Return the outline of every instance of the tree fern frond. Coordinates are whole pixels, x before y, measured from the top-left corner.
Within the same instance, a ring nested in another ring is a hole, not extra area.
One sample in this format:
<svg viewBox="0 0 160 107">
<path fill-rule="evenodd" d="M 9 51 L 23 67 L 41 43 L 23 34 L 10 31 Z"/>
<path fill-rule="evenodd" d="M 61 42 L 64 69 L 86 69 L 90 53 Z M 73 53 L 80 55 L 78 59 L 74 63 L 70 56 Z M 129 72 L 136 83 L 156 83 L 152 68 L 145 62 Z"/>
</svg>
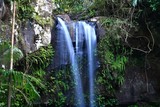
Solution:
<svg viewBox="0 0 160 107">
<path fill-rule="evenodd" d="M 22 94 L 24 98 L 28 105 L 29 104 L 31 103 L 28 98 L 25 94 L 24 92 L 19 89 L 15 87 L 14 88 L 14 89 Z"/>
<path fill-rule="evenodd" d="M 40 97 L 39 93 L 37 91 L 31 82 L 30 81 L 28 82 L 31 88 L 29 89 L 32 89 L 31 94 L 33 98 L 38 97 Z"/>
<path fill-rule="evenodd" d="M 24 96 L 24 97 L 26 101 L 26 97 L 29 98 L 30 100 L 34 100 L 36 98 L 41 96 L 39 94 L 35 87 L 35 83 L 39 88 L 45 88 L 45 87 L 41 82 L 41 80 L 37 79 L 34 77 L 30 75 L 26 74 L 25 74 L 22 72 L 15 71 L 11 70 L 6 70 L 0 69 L 0 75 L 3 77 L 8 77 L 10 74 L 13 78 L 13 86 L 15 87 L 11 87 L 18 91 Z M 30 101 L 27 98 L 27 101 L 26 102 Z"/>
<path fill-rule="evenodd" d="M 18 84 L 16 83 L 20 83 L 28 80 L 32 82 L 33 82 L 37 83 L 35 84 L 42 88 L 46 88 L 45 87 L 41 82 L 40 80 L 30 75 L 23 73 L 24 72 L 13 71 L 0 69 L 0 72 L 1 76 L 5 76 L 6 77 L 10 75 L 12 75 L 14 78 L 15 84 L 19 85 L 23 85 L 22 84 Z"/>
</svg>

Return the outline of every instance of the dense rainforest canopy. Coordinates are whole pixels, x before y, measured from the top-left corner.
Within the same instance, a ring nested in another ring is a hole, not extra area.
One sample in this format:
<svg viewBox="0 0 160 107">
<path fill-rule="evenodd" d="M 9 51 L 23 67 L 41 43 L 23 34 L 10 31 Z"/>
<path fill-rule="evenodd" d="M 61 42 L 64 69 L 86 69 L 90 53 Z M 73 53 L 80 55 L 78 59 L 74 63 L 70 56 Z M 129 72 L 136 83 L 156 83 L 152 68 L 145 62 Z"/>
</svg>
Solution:
<svg viewBox="0 0 160 107">
<path fill-rule="evenodd" d="M 99 107 L 113 106 L 142 107 L 155 107 L 160 106 L 160 78 L 158 82 L 160 74 L 159 62 L 160 54 L 160 1 L 158 0 L 1 0 L 0 3 L 0 107 L 32 107 L 36 106 L 43 107 L 64 107 L 68 106 L 72 107 L 76 106 L 74 102 L 75 95 L 74 94 L 75 83 L 73 81 L 72 73 L 70 65 L 66 65 L 59 69 L 49 69 L 56 51 L 53 41 L 51 43 L 47 40 L 54 39 L 46 35 L 52 34 L 52 36 L 56 35 L 55 27 L 57 23 L 55 18 L 59 15 L 67 15 L 74 21 L 82 20 L 89 21 L 96 20 L 97 37 L 98 39 L 96 52 L 100 64 L 96 71 L 94 80 L 96 84 L 94 88 L 96 93 L 95 104 Z M 86 91 L 85 95 L 86 103 L 89 99 L 89 95 Z M 42 40 L 42 44 L 37 45 L 36 40 Z"/>
</svg>

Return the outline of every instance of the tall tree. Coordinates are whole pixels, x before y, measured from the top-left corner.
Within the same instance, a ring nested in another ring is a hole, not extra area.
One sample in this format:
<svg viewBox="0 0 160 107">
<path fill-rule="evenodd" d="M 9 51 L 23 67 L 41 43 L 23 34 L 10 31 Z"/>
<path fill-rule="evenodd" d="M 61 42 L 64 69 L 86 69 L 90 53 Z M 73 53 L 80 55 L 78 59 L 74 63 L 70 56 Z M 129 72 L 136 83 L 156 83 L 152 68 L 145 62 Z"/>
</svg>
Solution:
<svg viewBox="0 0 160 107">
<path fill-rule="evenodd" d="M 12 72 L 13 68 L 13 53 L 14 39 L 14 31 L 15 27 L 14 29 L 15 21 L 15 17 L 16 3 L 17 2 L 13 1 L 13 9 L 12 22 L 12 28 L 11 41 L 11 51 L 10 56 L 11 54 L 10 61 L 10 69 Z M 9 83 L 8 92 L 8 102 L 7 100 L 8 104 L 7 102 L 7 107 L 11 107 L 11 103 L 12 89 L 12 76 L 10 73 L 9 77 L 9 81 L 8 85 Z"/>
</svg>

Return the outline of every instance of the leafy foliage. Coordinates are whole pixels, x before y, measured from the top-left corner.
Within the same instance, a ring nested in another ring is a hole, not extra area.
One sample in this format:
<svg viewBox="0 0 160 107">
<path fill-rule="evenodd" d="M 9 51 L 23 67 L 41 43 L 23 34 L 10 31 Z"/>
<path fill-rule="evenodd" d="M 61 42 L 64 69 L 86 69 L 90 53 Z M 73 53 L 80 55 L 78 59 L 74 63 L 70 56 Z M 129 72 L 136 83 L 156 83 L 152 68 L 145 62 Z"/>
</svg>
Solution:
<svg viewBox="0 0 160 107">
<path fill-rule="evenodd" d="M 64 69 L 60 70 L 56 70 L 52 71 L 52 73 L 48 79 L 47 80 L 48 82 L 47 83 L 48 89 L 46 91 L 47 95 L 49 95 L 49 99 L 50 98 L 48 102 L 48 105 L 54 105 L 55 107 L 72 106 L 73 106 L 74 102 L 74 84 L 73 79 L 71 74 L 72 74 L 69 66 L 65 67 Z"/>
<path fill-rule="evenodd" d="M 51 45 L 50 45 L 46 47 L 42 47 L 38 50 L 40 51 L 35 52 L 35 53 L 30 55 L 26 57 L 26 61 L 27 59 L 32 70 L 40 69 L 44 69 L 50 64 L 51 60 L 52 56 L 53 58 L 54 53 L 53 49 Z"/>
<path fill-rule="evenodd" d="M 36 22 L 37 23 L 43 26 L 46 25 L 51 25 L 52 21 L 51 23 L 52 19 L 51 18 L 47 18 L 45 19 L 41 17 L 43 16 L 38 15 L 35 10 L 32 4 L 33 4 L 34 0 L 16 0 L 17 4 L 17 13 L 19 14 L 16 14 L 17 16 L 18 21 L 23 22 L 30 20 L 30 21 L 35 20 Z"/>
<path fill-rule="evenodd" d="M 0 76 L 2 80 L 0 82 L 0 94 L 4 96 L 0 97 L 0 101 L 2 101 L 2 103 L 0 103 L 1 107 L 6 106 L 6 95 L 8 86 L 7 82 L 8 80 L 7 76 L 11 75 L 13 79 L 12 81 L 14 84 L 12 85 L 13 95 L 14 98 L 12 106 L 18 106 L 28 104 L 30 104 L 39 98 L 40 98 L 39 92 L 37 90 L 40 86 L 44 91 L 44 86 L 41 81 L 42 80 L 44 79 L 44 75 L 43 71 L 45 67 L 46 68 L 50 62 L 51 58 L 53 54 L 53 51 L 51 46 L 45 48 L 41 48 L 39 52 L 34 53 L 36 54 L 31 54 L 31 56 L 26 57 L 28 58 L 27 61 L 29 61 L 30 67 L 31 70 L 35 71 L 35 74 L 32 74 L 33 76 L 26 74 L 22 72 L 12 71 L 2 70 L 1 68 L 0 72 Z M 0 45 L 1 48 L 0 53 L 1 53 L 0 60 L 4 62 L 4 61 L 8 64 L 10 60 L 9 61 L 10 55 L 10 44 L 7 42 L 2 42 Z M 14 48 L 14 62 L 18 61 L 19 59 L 23 57 L 23 55 L 21 51 L 17 48 Z M 20 65 L 25 67 L 23 61 L 22 61 Z M 18 67 L 18 63 L 15 63 L 17 67 Z M 24 101 L 25 99 L 26 103 Z M 38 67 L 33 67 L 36 66 Z M 39 78 L 34 78 L 37 77 Z M 34 76 L 36 77 L 33 77 Z"/>
<path fill-rule="evenodd" d="M 2 65 L 2 64 L 6 66 L 6 67 L 9 66 L 10 56 L 10 50 L 11 46 L 10 46 L 9 42 L 5 41 L 1 42 L 0 43 L 0 65 Z M 14 47 L 13 50 L 13 55 L 14 63 L 23 57 L 23 54 L 21 50 L 16 47 Z"/>
<path fill-rule="evenodd" d="M 102 21 L 102 25 L 104 25 L 108 30 L 109 31 L 105 34 L 107 35 L 101 39 L 98 45 L 98 55 L 100 59 L 101 67 L 99 68 L 99 72 L 97 72 L 96 84 L 98 85 L 96 89 L 97 93 L 97 102 L 99 105 L 97 106 L 112 106 L 116 104 L 116 99 L 114 99 L 115 90 L 118 89 L 119 86 L 123 84 L 124 80 L 125 68 L 126 64 L 128 61 L 128 55 L 131 54 L 130 48 L 129 51 L 121 42 L 124 34 L 128 32 L 124 32 L 124 29 L 121 28 L 121 25 L 125 24 L 125 21 L 122 21 L 114 19 L 106 19 Z"/>
<path fill-rule="evenodd" d="M 46 47 L 42 47 L 38 50 L 37 51 L 26 56 L 20 61 L 16 64 L 16 68 L 21 68 L 26 69 L 25 67 L 27 67 L 28 72 L 29 71 L 35 72 L 36 71 L 43 70 L 50 64 L 51 60 L 52 56 L 53 58 L 54 52 L 54 51 L 51 45 L 50 45 Z"/>
<path fill-rule="evenodd" d="M 39 97 L 40 97 L 40 96 L 37 90 L 36 89 L 37 86 L 38 87 L 44 88 L 44 86 L 41 82 L 41 81 L 32 76 L 22 73 L 24 72 L 12 71 L 8 70 L 0 69 L 0 75 L 2 80 L 0 81 L 1 91 L 0 91 L 2 95 L 2 97 L 0 97 L 0 101 L 1 100 L 3 101 L 3 105 L 7 104 L 6 103 L 4 99 L 6 99 L 5 97 L 6 91 L 7 85 L 8 87 L 7 80 L 10 75 L 13 77 L 12 83 L 13 81 L 12 90 L 14 91 L 13 98 L 14 96 L 14 101 L 18 100 L 20 100 L 16 98 L 17 96 L 17 94 L 22 96 L 24 97 L 19 97 L 25 99 L 26 103 L 30 105 L 33 101 Z M 15 106 L 14 104 L 13 102 L 13 106 Z M 36 85 L 36 87 L 34 86 Z"/>
<path fill-rule="evenodd" d="M 158 0 L 147 0 L 147 1 L 154 12 L 155 11 L 160 7 L 160 1 Z M 132 0 L 132 4 L 134 7 L 137 6 L 139 2 L 146 2 L 142 0 Z"/>
<path fill-rule="evenodd" d="M 73 0 L 66 0 L 64 3 L 63 0 L 55 0 L 55 4 L 59 5 L 59 9 L 61 9 L 57 11 L 62 13 L 66 12 L 64 13 L 72 13 L 70 12 L 74 13 L 77 12 L 82 11 L 83 7 L 83 1 L 81 0 L 75 0 L 77 1 Z"/>
<path fill-rule="evenodd" d="M 150 6 L 154 12 L 156 10 L 160 7 L 160 1 L 158 0 L 148 0 L 149 4 L 150 2 Z"/>
<path fill-rule="evenodd" d="M 19 20 L 24 21 L 32 18 L 34 11 L 35 13 L 34 8 L 31 4 L 32 0 L 16 0 L 17 4 L 17 8 L 18 12 L 17 16 Z"/>
<path fill-rule="evenodd" d="M 54 54 L 54 53 L 53 49 L 51 45 L 50 45 L 46 47 L 42 47 L 38 50 L 37 51 L 26 56 L 17 63 L 16 64 L 15 68 L 18 70 L 19 69 L 23 70 L 27 73 L 28 73 L 37 79 L 37 80 L 42 82 L 46 88 L 47 90 L 43 89 L 45 88 L 40 88 L 36 87 L 36 89 L 40 90 L 42 92 L 39 94 L 43 94 L 43 92 L 45 92 L 50 88 L 52 87 L 47 88 L 49 87 L 47 85 L 49 84 L 47 80 L 49 79 L 46 78 L 47 74 L 45 70 L 50 63 L 52 58 Z M 20 99 L 22 96 L 18 96 L 19 100 L 16 102 L 19 103 L 21 102 Z M 40 102 L 42 100 L 40 99 L 36 99 L 35 98 L 36 102 Z M 16 96 L 18 95 L 20 94 L 16 94 Z M 45 94 L 47 94 L 46 92 Z"/>
<path fill-rule="evenodd" d="M 33 19 L 39 24 L 42 26 L 48 25 L 52 25 L 53 21 L 51 18 L 44 18 L 46 19 L 43 18 L 39 15 L 35 15 L 37 14 L 33 15 Z"/>
</svg>

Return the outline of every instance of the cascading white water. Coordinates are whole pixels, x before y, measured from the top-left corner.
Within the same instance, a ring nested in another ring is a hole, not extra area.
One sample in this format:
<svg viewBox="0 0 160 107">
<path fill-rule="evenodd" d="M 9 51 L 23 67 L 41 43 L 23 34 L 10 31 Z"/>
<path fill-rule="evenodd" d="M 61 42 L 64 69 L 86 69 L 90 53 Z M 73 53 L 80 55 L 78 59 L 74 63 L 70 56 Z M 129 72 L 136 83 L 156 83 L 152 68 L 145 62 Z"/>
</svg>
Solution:
<svg viewBox="0 0 160 107">
<path fill-rule="evenodd" d="M 60 36 L 64 37 L 62 38 L 64 41 L 64 45 L 68 46 L 66 47 L 68 50 L 71 63 L 72 67 L 72 70 L 74 75 L 74 79 L 76 86 L 76 99 L 78 103 L 78 106 L 80 107 L 84 107 L 84 99 L 83 95 L 82 86 L 80 75 L 78 66 L 75 54 L 73 45 L 72 44 L 71 38 L 69 32 L 65 23 L 62 19 L 58 18 L 58 22 L 59 22 L 61 28 L 60 28 L 61 30 L 59 31 L 65 32 L 61 35 L 57 35 Z"/>
<path fill-rule="evenodd" d="M 88 74 L 89 92 L 89 101 L 90 101 L 88 105 L 91 107 L 95 107 L 94 98 L 94 72 L 96 68 L 96 62 L 95 53 L 97 40 L 94 26 L 92 26 L 86 22 L 80 21 L 72 23 L 72 27 L 74 28 L 74 34 L 73 31 L 71 36 L 70 33 L 65 22 L 62 19 L 58 18 L 58 26 L 57 24 L 58 34 L 57 41 L 59 52 L 59 56 L 61 61 L 59 61 L 59 64 L 63 64 L 67 63 L 67 58 L 69 57 L 72 68 L 74 79 L 76 86 L 76 102 L 77 102 L 79 107 L 85 107 L 86 105 L 84 100 L 82 82 L 80 73 L 83 73 L 81 72 Z M 84 70 L 85 69 L 78 69 L 83 65 L 78 65 L 83 63 L 81 60 L 80 63 L 78 63 L 81 58 L 82 60 L 85 55 L 87 58 L 87 65 L 84 66 L 88 67 Z M 67 53 L 63 52 L 63 51 L 67 49 Z M 75 42 L 75 47 L 73 46 L 73 42 Z M 71 38 L 72 35 L 72 40 Z M 86 84 L 85 82 L 84 84 Z M 85 88 L 84 90 L 86 90 Z M 62 42 L 59 42 L 60 41 Z M 82 71 L 83 70 L 85 71 Z"/>
<path fill-rule="evenodd" d="M 83 23 L 85 36 L 86 43 L 87 49 L 88 63 L 89 69 L 88 67 L 89 75 L 89 83 L 90 99 L 90 107 L 94 107 L 95 103 L 94 105 L 94 72 L 96 68 L 95 52 L 96 48 L 97 39 L 96 37 L 95 28 L 91 27 L 89 24 Z"/>
</svg>

